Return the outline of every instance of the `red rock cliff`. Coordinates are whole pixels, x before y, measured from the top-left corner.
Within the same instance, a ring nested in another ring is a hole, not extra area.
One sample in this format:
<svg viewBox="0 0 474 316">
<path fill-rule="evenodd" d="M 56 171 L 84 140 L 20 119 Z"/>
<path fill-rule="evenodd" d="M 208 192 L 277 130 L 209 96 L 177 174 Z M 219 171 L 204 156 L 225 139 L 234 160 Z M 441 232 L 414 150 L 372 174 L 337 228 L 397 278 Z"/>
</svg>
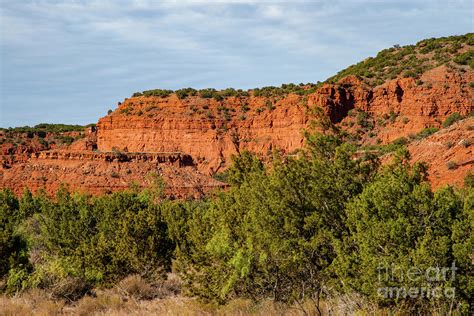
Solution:
<svg viewBox="0 0 474 316">
<path fill-rule="evenodd" d="M 314 93 L 304 96 L 292 94 L 279 98 L 247 97 L 232 97 L 219 101 L 192 96 L 181 100 L 174 94 L 168 97 L 136 97 L 125 100 L 114 113 L 100 119 L 97 125 L 97 145 L 99 150 L 108 151 L 115 150 L 137 152 L 161 152 L 178 151 L 191 155 L 200 170 L 212 173 L 220 170 L 228 165 L 231 155 L 243 150 L 250 150 L 264 155 L 273 149 L 279 149 L 287 153 L 299 148 L 303 145 L 302 131 L 307 128 L 310 118 L 308 109 L 318 106 L 323 108 L 333 122 L 344 124 L 349 119 L 348 112 L 354 108 L 369 113 L 373 120 L 381 119 L 390 114 L 397 118 L 375 128 L 374 132 L 381 141 L 386 143 L 400 137 L 419 132 L 423 128 L 431 126 L 439 127 L 446 117 L 455 112 L 465 115 L 473 111 L 473 88 L 469 86 L 474 79 L 474 71 L 470 70 L 465 71 L 454 70 L 441 66 L 425 73 L 417 83 L 413 78 L 395 79 L 375 88 L 370 88 L 354 77 L 347 77 L 335 85 L 326 83 Z"/>
</svg>

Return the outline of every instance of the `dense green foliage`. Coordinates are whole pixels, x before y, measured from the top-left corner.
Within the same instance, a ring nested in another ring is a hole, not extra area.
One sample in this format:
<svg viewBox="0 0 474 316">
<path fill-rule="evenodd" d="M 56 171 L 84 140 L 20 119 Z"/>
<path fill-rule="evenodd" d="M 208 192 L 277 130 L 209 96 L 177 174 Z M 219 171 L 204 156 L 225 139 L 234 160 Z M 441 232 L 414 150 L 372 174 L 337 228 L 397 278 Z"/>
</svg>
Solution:
<svg viewBox="0 0 474 316">
<path fill-rule="evenodd" d="M 458 56 L 454 59 L 455 62 L 462 65 L 468 65 L 472 68 L 474 69 L 474 50 L 470 50 Z"/>
<path fill-rule="evenodd" d="M 426 181 L 426 170 L 423 164 L 409 165 L 406 152 L 400 144 L 393 164 L 380 167 L 377 159 L 370 155 L 361 155 L 338 134 L 329 133 L 320 135 L 308 135 L 306 148 L 286 158 L 274 152 L 271 165 L 265 165 L 252 153 L 243 153 L 234 159 L 234 165 L 222 175 L 232 187 L 205 200 L 171 201 L 161 197 L 159 189 L 141 192 L 129 191 L 97 197 L 71 194 L 62 188 L 53 200 L 40 193 L 33 197 L 28 191 L 18 200 L 8 189 L 0 193 L 0 226 L 1 276 L 6 279 L 6 291 L 13 292 L 32 287 L 53 288 L 57 294 L 73 298 L 86 292 L 93 286 L 109 286 L 127 275 L 137 273 L 146 278 L 156 278 L 164 271 L 174 270 L 182 277 L 186 293 L 206 300 L 224 303 L 234 298 L 269 299 L 290 303 L 336 296 L 355 293 L 371 303 L 413 312 L 426 312 L 450 307 L 462 312 L 468 312 L 468 302 L 474 293 L 472 257 L 474 216 L 474 190 L 471 177 L 467 176 L 465 189 L 446 187 L 433 193 Z M 455 297 L 381 296 L 380 290 L 388 287 L 405 288 L 438 288 L 442 291 L 455 289 Z M 429 279 L 425 277 L 406 278 L 413 268 L 423 271 L 456 266 L 455 277 Z"/>
<path fill-rule="evenodd" d="M 435 127 L 428 127 L 430 128 L 425 128 L 421 131 L 415 136 L 415 139 L 419 140 L 427 137 L 437 132 L 439 129 Z"/>
<path fill-rule="evenodd" d="M 446 118 L 446 119 L 442 124 L 444 128 L 451 126 L 453 124 L 458 121 L 463 119 L 463 116 L 460 114 L 456 112 Z"/>
<path fill-rule="evenodd" d="M 84 132 L 86 128 L 95 126 L 95 124 L 89 124 L 85 126 L 79 125 L 53 124 L 42 123 L 31 127 L 27 126 L 4 129 L 0 127 L 0 132 L 4 132 L 0 140 L 0 144 L 5 144 L 3 143 L 11 144 L 16 147 L 20 145 L 26 145 L 33 139 L 37 139 L 43 150 L 48 149 L 53 145 L 71 144 L 75 140 L 85 137 Z M 77 133 L 67 134 L 71 132 L 75 132 Z"/>
<path fill-rule="evenodd" d="M 132 191 L 92 198 L 82 195 L 72 195 L 62 187 L 54 199 L 47 198 L 43 193 L 33 197 L 27 190 L 19 201 L 6 189 L 0 197 L 3 205 L 1 216 L 2 220 L 2 230 L 1 258 L 8 262 L 0 272 L 4 275 L 8 272 L 7 291 L 11 292 L 30 287 L 53 287 L 65 279 L 81 280 L 81 283 L 89 286 L 110 284 L 130 274 L 139 273 L 148 277 L 152 277 L 170 269 L 171 254 L 174 249 L 167 233 L 167 227 L 162 217 L 161 211 L 166 205 L 151 202 L 157 196 L 147 191 L 140 193 Z M 21 254 L 27 249 L 36 256 L 34 266 L 16 263 L 25 256 Z"/>
<path fill-rule="evenodd" d="M 141 92 L 136 92 L 132 95 L 133 97 L 144 96 L 150 96 L 163 97 L 167 97 L 174 92 L 171 90 L 158 89 L 154 89 L 152 90 L 148 90 Z"/>
<path fill-rule="evenodd" d="M 474 33 L 470 33 L 463 35 L 428 39 L 420 41 L 415 45 L 409 45 L 401 47 L 398 44 L 391 48 L 380 51 L 375 58 L 370 57 L 341 71 L 336 75 L 326 80 L 329 82 L 335 82 L 349 75 L 353 75 L 361 77 L 367 82 L 375 85 L 380 84 L 389 79 L 393 79 L 399 76 L 418 78 L 424 72 L 432 68 L 452 61 L 456 64 L 461 65 L 469 65 L 472 69 L 474 66 L 473 55 Z M 466 46 L 468 50 L 464 51 Z"/>
<path fill-rule="evenodd" d="M 0 192 L 0 272 L 0 277 L 8 273 L 10 269 L 19 268 L 25 269 L 28 268 L 28 262 L 26 242 L 18 232 L 17 230 L 20 225 L 28 216 L 25 212 L 25 208 L 20 206 L 19 202 L 10 190 L 4 190 Z"/>
<path fill-rule="evenodd" d="M 185 242 L 189 248 L 179 253 L 177 261 L 184 265 L 181 270 L 189 284 L 191 293 L 210 299 L 226 300 L 233 297 L 244 297 L 257 298 L 272 297 L 278 300 L 289 302 L 300 300 L 320 292 L 325 281 L 329 276 L 325 273 L 335 255 L 330 241 L 341 237 L 344 219 L 344 206 L 351 196 L 361 192 L 364 182 L 370 178 L 375 166 L 374 162 L 349 159 L 355 150 L 334 137 L 309 138 L 313 145 L 303 158 L 290 158 L 283 162 L 280 157 L 276 157 L 272 170 L 266 170 L 260 161 L 251 154 L 246 153 L 236 160 L 233 168 L 228 171 L 227 179 L 233 186 L 231 190 L 223 194 L 208 208 L 195 215 L 197 223 L 207 222 L 206 232 L 191 226 L 189 235 L 177 241 L 178 245 Z M 193 272 L 187 268 L 189 264 L 194 267 Z"/>
<path fill-rule="evenodd" d="M 90 124 L 85 126 L 79 125 L 55 124 L 42 123 L 36 125 L 32 127 L 28 126 L 11 128 L 0 128 L 2 130 L 6 132 L 15 133 L 37 133 L 42 135 L 45 133 L 57 133 L 77 131 L 83 131 L 87 127 L 91 126 L 95 126 L 95 124 Z"/>
<path fill-rule="evenodd" d="M 305 84 L 302 83 L 298 84 L 282 84 L 281 87 L 270 86 L 266 87 L 252 89 L 245 91 L 241 89 L 228 88 L 221 90 L 217 90 L 213 88 L 209 88 L 197 90 L 192 88 L 186 88 L 175 90 L 163 90 L 161 89 L 149 90 L 141 92 L 135 92 L 132 97 L 148 96 L 167 97 L 174 93 L 180 99 L 186 99 L 187 97 L 196 96 L 209 99 L 214 98 L 217 102 L 229 97 L 249 97 L 251 94 L 256 97 L 282 97 L 288 94 L 293 93 L 300 95 L 304 95 L 315 92 L 317 87 L 323 84 L 319 82 L 316 84 L 309 83 Z"/>
<path fill-rule="evenodd" d="M 393 298 L 379 297 L 379 288 L 416 289 L 435 287 L 443 288 L 455 287 L 457 298 L 467 301 L 472 294 L 472 268 L 466 261 L 469 257 L 466 252 L 460 253 L 456 249 L 461 248 L 465 251 L 472 248 L 472 237 L 466 237 L 473 232 L 468 218 L 472 216 L 472 200 L 474 196 L 472 191 L 466 196 L 456 193 L 450 186 L 433 194 L 427 183 L 422 181 L 425 176 L 425 168 L 418 164 L 411 169 L 403 159 L 379 173 L 372 183 L 366 186 L 362 193 L 350 203 L 346 207 L 348 233 L 342 241 L 338 241 L 339 247 L 335 265 L 340 281 L 346 287 L 362 293 L 383 304 L 393 304 Z M 456 275 L 452 279 L 451 274 L 430 280 L 423 275 L 413 278 L 410 271 L 428 271 L 433 268 L 445 267 L 450 268 L 453 264 L 457 265 Z M 421 299 L 408 297 L 401 302 L 413 309 L 427 309 L 440 301 L 448 302 L 449 298 L 441 298 Z M 459 225 L 465 228 L 461 244 L 453 235 L 461 233 Z M 469 281 L 463 279 L 470 274 Z"/>
</svg>

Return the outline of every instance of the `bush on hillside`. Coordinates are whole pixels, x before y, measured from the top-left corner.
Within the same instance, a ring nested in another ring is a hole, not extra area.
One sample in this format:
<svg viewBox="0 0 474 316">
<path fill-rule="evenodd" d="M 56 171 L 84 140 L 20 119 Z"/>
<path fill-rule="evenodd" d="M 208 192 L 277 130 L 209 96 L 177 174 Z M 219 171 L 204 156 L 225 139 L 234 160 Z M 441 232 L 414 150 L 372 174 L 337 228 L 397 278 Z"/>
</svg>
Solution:
<svg viewBox="0 0 474 316">
<path fill-rule="evenodd" d="M 463 116 L 457 112 L 455 112 L 446 118 L 446 120 L 442 123 L 443 127 L 446 128 L 450 126 L 456 122 L 464 118 L 463 117 Z"/>
</svg>

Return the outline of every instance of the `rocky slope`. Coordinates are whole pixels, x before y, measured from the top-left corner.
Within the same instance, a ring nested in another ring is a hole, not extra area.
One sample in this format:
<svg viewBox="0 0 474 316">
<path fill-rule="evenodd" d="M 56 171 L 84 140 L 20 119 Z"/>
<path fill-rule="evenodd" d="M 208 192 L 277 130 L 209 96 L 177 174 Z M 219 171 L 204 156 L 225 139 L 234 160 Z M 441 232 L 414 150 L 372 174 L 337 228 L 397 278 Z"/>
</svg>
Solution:
<svg viewBox="0 0 474 316">
<path fill-rule="evenodd" d="M 429 179 L 434 189 L 446 184 L 462 186 L 464 178 L 468 172 L 474 173 L 474 152 L 473 148 L 474 140 L 474 116 L 456 123 L 422 140 L 412 142 L 408 147 L 413 161 L 425 161 L 428 165 Z"/>
</svg>

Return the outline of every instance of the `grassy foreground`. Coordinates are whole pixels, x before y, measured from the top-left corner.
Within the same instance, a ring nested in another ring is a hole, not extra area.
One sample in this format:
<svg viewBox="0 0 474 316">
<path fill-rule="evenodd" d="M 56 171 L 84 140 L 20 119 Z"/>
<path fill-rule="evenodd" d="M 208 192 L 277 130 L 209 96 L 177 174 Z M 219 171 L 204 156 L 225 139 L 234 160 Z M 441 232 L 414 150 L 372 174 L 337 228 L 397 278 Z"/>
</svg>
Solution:
<svg viewBox="0 0 474 316">
<path fill-rule="evenodd" d="M 218 305 L 210 303 L 203 303 L 195 298 L 182 296 L 180 292 L 180 282 L 177 276 L 173 275 L 169 276 L 167 281 L 152 286 L 137 275 L 133 275 L 126 278 L 110 289 L 98 289 L 74 302 L 63 299 L 54 299 L 49 291 L 37 289 L 31 289 L 13 296 L 0 295 L 0 315 L 10 316 L 43 315 L 296 315 L 317 315 L 368 314 L 391 315 L 403 314 L 401 310 L 392 310 L 378 308 L 374 305 L 367 302 L 360 296 L 353 294 L 329 298 L 319 303 L 319 311 L 313 301 L 290 305 L 268 299 L 257 302 L 247 299 L 235 299 L 230 301 L 225 305 Z M 447 311 L 441 310 L 434 314 L 443 314 Z"/>
</svg>

